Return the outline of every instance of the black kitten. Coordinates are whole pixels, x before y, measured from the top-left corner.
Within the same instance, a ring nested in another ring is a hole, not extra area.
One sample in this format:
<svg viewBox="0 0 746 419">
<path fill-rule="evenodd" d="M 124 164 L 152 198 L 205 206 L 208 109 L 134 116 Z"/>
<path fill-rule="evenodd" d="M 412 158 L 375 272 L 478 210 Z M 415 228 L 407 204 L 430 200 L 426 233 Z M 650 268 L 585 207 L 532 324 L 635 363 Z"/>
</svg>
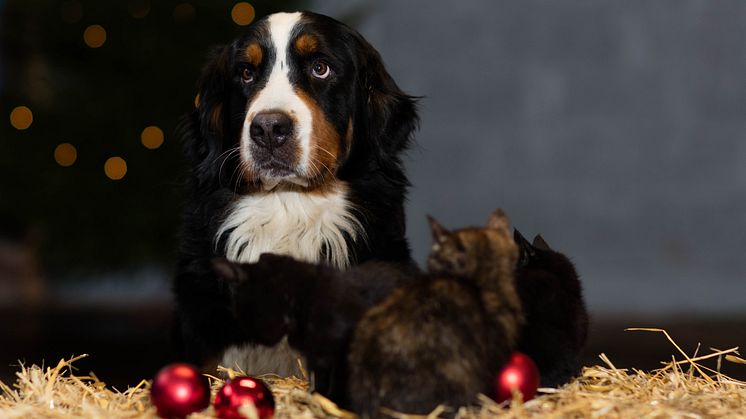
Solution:
<svg viewBox="0 0 746 419">
<path fill-rule="evenodd" d="M 347 406 L 347 373 L 346 358 L 354 327 L 367 309 L 389 295 L 396 286 L 419 274 L 412 265 L 377 262 L 367 262 L 343 272 L 327 266 L 302 262 L 286 256 L 263 254 L 255 264 L 239 264 L 216 258 L 213 263 L 215 270 L 231 291 L 231 309 L 240 328 L 239 333 L 245 342 L 270 346 L 276 344 L 287 334 L 290 346 L 302 353 L 307 361 L 307 368 L 313 373 L 315 390 L 331 399 L 343 407 Z"/>
<path fill-rule="evenodd" d="M 354 410 L 364 417 L 381 417 L 387 409 L 404 413 L 427 414 L 442 403 L 455 407 L 474 403 L 478 394 L 492 394 L 495 376 L 514 348 L 522 322 L 520 302 L 514 286 L 514 272 L 518 256 L 518 249 L 509 232 L 509 222 L 501 210 L 491 216 L 487 228 L 469 228 L 450 232 L 431 219 L 434 243 L 428 262 L 428 275 L 412 283 L 399 288 L 383 301 L 369 310 L 358 325 L 350 349 L 350 395 Z"/>
<path fill-rule="evenodd" d="M 535 361 L 541 373 L 541 387 L 556 387 L 565 383 L 579 371 L 579 357 L 587 339 L 588 323 L 588 316 L 582 294 L 581 285 L 574 266 L 566 256 L 551 249 L 541 236 L 537 235 L 532 244 L 528 241 L 515 229 L 514 238 L 520 249 L 520 257 L 516 275 L 516 284 L 524 309 L 526 322 L 522 331 L 518 347 Z"/>
</svg>

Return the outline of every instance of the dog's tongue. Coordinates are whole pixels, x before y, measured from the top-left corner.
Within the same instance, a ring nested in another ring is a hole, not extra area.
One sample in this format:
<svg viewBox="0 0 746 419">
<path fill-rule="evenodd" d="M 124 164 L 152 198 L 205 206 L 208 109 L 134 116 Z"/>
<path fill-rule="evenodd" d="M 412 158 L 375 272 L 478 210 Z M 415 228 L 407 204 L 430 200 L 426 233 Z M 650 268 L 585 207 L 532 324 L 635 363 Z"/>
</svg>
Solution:
<svg viewBox="0 0 746 419">
<path fill-rule="evenodd" d="M 290 183 L 292 183 L 298 185 L 302 187 L 308 187 L 309 185 L 308 181 L 305 179 L 298 177 L 293 177 L 285 179 Z"/>
<path fill-rule="evenodd" d="M 279 178 L 266 178 L 262 180 L 262 185 L 265 191 L 269 191 L 273 189 L 280 183 L 281 179 Z"/>
<path fill-rule="evenodd" d="M 302 178 L 296 177 L 286 177 L 284 178 L 266 178 L 262 179 L 262 186 L 264 190 L 268 192 L 274 189 L 281 183 L 290 184 L 294 184 L 303 187 L 308 187 L 308 181 Z"/>
</svg>

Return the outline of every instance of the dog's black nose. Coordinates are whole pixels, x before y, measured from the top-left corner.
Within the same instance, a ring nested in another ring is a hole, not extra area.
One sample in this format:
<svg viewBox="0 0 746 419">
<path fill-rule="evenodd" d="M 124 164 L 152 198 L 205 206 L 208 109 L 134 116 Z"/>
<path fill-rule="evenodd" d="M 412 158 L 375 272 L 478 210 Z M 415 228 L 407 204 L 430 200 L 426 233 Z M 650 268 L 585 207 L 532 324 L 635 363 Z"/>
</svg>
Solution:
<svg viewBox="0 0 746 419">
<path fill-rule="evenodd" d="M 249 133 L 252 140 L 260 146 L 266 148 L 274 148 L 281 147 L 292 136 L 293 130 L 293 123 L 290 117 L 284 112 L 271 111 L 269 112 L 261 112 L 254 117 L 251 123 Z"/>
</svg>

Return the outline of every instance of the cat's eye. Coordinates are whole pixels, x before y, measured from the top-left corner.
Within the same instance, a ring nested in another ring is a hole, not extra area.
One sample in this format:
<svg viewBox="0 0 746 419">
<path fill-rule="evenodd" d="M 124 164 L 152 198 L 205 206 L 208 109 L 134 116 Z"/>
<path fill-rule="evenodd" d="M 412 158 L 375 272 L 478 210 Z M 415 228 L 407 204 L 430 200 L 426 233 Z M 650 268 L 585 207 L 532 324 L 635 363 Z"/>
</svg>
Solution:
<svg viewBox="0 0 746 419">
<path fill-rule="evenodd" d="M 318 60 L 313 63 L 312 68 L 312 75 L 319 79 L 327 79 L 331 74 L 331 69 L 329 65 L 325 62 L 321 60 Z"/>
</svg>

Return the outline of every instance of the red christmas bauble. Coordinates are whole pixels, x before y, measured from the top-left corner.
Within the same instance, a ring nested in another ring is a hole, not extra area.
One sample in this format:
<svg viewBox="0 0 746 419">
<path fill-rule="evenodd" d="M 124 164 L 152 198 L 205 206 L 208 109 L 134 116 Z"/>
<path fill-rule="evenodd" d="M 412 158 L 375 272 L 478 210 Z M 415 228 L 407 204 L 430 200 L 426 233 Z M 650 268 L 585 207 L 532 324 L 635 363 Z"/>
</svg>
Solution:
<svg viewBox="0 0 746 419">
<path fill-rule="evenodd" d="M 532 399 L 536 394 L 539 384 L 540 377 L 538 368 L 531 358 L 524 354 L 519 352 L 514 352 L 498 375 L 495 385 L 496 399 L 499 402 L 512 399 L 512 391 L 514 388 L 521 392 L 524 401 Z"/>
<path fill-rule="evenodd" d="M 209 405 L 210 397 L 209 380 L 204 376 L 191 364 L 175 363 L 162 368 L 155 376 L 151 389 L 151 400 L 156 409 L 159 416 L 165 418 L 171 418 L 175 417 L 182 418 L 192 413 L 203 410 Z"/>
<path fill-rule="evenodd" d="M 256 410 L 259 419 L 270 419 L 273 417 L 275 405 L 272 394 L 268 387 L 260 380 L 249 376 L 240 376 L 227 381 L 223 387 L 218 391 L 214 401 L 214 407 L 216 415 L 221 419 L 244 419 L 238 409 L 245 404 L 253 404 Z"/>
</svg>

